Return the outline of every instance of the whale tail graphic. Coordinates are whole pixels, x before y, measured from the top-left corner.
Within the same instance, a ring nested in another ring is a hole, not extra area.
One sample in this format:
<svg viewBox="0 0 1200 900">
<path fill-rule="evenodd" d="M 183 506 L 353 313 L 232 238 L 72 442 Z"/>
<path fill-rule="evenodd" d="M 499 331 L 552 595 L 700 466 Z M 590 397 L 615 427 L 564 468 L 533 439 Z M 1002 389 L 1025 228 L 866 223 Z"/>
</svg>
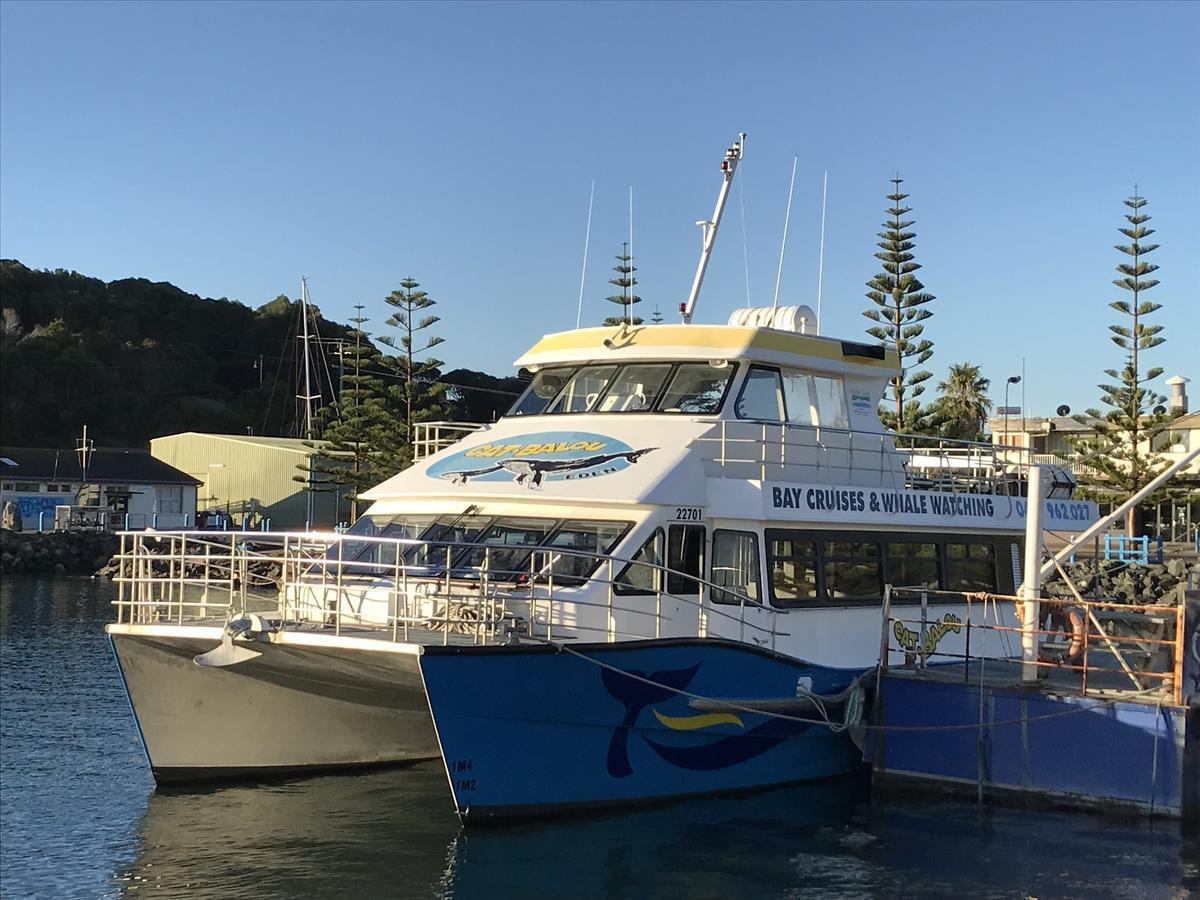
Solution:
<svg viewBox="0 0 1200 900">
<path fill-rule="evenodd" d="M 655 671 L 647 675 L 641 671 L 631 670 L 627 673 L 610 669 L 602 669 L 601 673 L 604 686 L 611 695 L 625 706 L 624 717 L 613 733 L 607 755 L 607 768 L 610 775 L 620 778 L 629 776 L 633 771 L 628 758 L 628 736 L 639 715 L 646 706 L 669 699 L 689 685 L 699 668 L 700 662 L 685 669 Z"/>
</svg>

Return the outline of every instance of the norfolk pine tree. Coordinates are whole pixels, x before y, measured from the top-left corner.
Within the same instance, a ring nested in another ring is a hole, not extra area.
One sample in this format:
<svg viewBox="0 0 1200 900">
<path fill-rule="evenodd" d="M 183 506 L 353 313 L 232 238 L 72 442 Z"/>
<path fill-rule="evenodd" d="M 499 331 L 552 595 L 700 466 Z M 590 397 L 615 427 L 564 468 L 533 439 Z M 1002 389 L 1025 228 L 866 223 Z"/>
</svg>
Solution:
<svg viewBox="0 0 1200 900">
<path fill-rule="evenodd" d="M 444 341 L 442 337 L 422 334 L 441 319 L 435 314 L 422 314 L 437 303 L 425 292 L 418 289 L 420 284 L 410 277 L 402 281 L 399 288 L 385 297 L 385 302 L 396 310 L 384 323 L 400 331 L 398 338 L 380 337 L 382 343 L 399 352 L 389 360 L 398 381 L 393 392 L 399 404 L 403 419 L 393 429 L 393 439 L 389 454 L 393 469 L 399 469 L 412 462 L 415 424 L 420 421 L 438 418 L 446 413 L 445 387 L 439 381 L 441 361 L 432 357 L 418 358 Z"/>
<path fill-rule="evenodd" d="M 606 298 L 611 302 L 622 306 L 622 312 L 620 316 L 607 317 L 604 321 L 604 326 L 617 326 L 625 323 L 636 325 L 644 323 L 641 318 L 633 315 L 633 305 L 639 302 L 643 299 L 632 292 L 638 282 L 634 274 L 638 270 L 633 264 L 633 257 L 628 254 L 628 243 L 624 241 L 622 254 L 616 257 L 618 264 L 612 268 L 618 274 L 608 282 L 621 289 L 621 293 Z"/>
<path fill-rule="evenodd" d="M 1134 494 L 1166 467 L 1149 450 L 1154 438 L 1167 428 L 1172 417 L 1155 409 L 1165 398 L 1143 386 L 1162 375 L 1163 369 L 1156 366 L 1143 371 L 1143 353 L 1163 343 L 1162 325 L 1147 325 L 1144 320 L 1162 307 L 1142 297 L 1160 282 L 1148 276 L 1160 267 L 1143 259 L 1160 245 L 1142 242 L 1156 231 L 1145 226 L 1151 217 L 1142 212 L 1148 202 L 1137 194 L 1136 185 L 1134 195 L 1123 203 L 1132 211 L 1125 216 L 1129 226 L 1117 229 L 1130 243 L 1113 246 L 1129 258 L 1115 267 L 1120 275 L 1112 284 L 1128 292 L 1128 298 L 1110 302 L 1109 307 L 1128 318 L 1129 324 L 1109 325 L 1110 339 L 1127 354 L 1124 368 L 1104 370 L 1113 383 L 1098 385 L 1108 412 L 1090 408 L 1083 422 L 1095 428 L 1095 437 L 1072 441 L 1075 451 L 1090 458 L 1089 463 L 1103 475 L 1103 482 L 1088 486 L 1097 494 L 1112 493 L 1119 500 Z M 1127 514 L 1126 527 L 1128 536 L 1137 536 L 1141 529 L 1140 509 L 1135 507 Z M 1139 446 L 1146 441 L 1146 451 Z"/>
<path fill-rule="evenodd" d="M 893 178 L 894 191 L 886 197 L 893 205 L 886 210 L 890 217 L 881 225 L 885 230 L 878 234 L 880 251 L 874 254 L 884 269 L 869 281 L 866 296 L 877 306 L 862 313 L 876 324 L 866 329 L 867 333 L 899 356 L 900 374 L 890 380 L 889 387 L 895 406 L 894 413 L 880 411 L 884 422 L 898 432 L 904 432 L 906 425 L 914 432 L 922 425 L 923 412 L 917 399 L 924 391 L 923 383 L 931 377 L 932 372 L 914 369 L 931 359 L 933 343 L 922 337 L 924 320 L 933 315 L 924 305 L 936 298 L 923 290 L 924 286 L 914 273 L 921 268 L 912 255 L 915 233 L 908 230 L 915 221 L 903 219 L 912 209 L 901 204 L 909 196 L 900 190 L 902 178 Z"/>
</svg>

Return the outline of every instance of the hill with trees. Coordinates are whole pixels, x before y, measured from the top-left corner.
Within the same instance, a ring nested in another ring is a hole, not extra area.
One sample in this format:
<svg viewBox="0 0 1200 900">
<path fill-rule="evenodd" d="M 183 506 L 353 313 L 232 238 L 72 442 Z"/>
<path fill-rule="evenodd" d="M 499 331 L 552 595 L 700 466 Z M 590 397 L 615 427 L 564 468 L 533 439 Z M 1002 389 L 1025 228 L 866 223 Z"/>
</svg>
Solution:
<svg viewBox="0 0 1200 900">
<path fill-rule="evenodd" d="M 300 303 L 282 295 L 255 309 L 233 299 L 204 299 L 168 283 L 132 278 L 107 282 L 67 270 L 33 270 L 13 259 L 0 261 L 0 379 L 0 426 L 6 443 L 16 446 L 71 446 L 84 422 L 102 446 L 141 445 L 154 436 L 184 431 L 297 435 L 302 412 L 297 399 Z M 520 383 L 462 369 L 446 380 L 451 417 L 489 420 L 509 406 Z M 316 363 L 323 403 L 334 402 L 347 365 L 344 348 L 354 342 L 353 328 L 325 319 L 318 313 L 314 316 L 320 339 Z M 438 369 L 422 373 L 427 379 L 442 380 Z"/>
</svg>

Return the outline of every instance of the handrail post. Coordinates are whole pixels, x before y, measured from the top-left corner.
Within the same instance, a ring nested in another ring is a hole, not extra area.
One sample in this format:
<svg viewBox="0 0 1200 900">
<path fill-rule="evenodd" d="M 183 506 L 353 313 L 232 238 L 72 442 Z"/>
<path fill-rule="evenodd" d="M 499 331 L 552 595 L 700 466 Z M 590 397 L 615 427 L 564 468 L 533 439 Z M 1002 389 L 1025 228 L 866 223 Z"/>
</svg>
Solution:
<svg viewBox="0 0 1200 900">
<path fill-rule="evenodd" d="M 922 590 L 921 597 L 921 623 L 919 653 L 920 665 L 921 670 L 926 669 L 927 656 L 928 612 L 928 590 Z"/>
<path fill-rule="evenodd" d="M 613 560 L 610 554 L 607 561 L 608 572 L 607 577 L 607 642 L 611 643 L 615 641 L 615 623 L 613 613 L 614 588 L 613 579 L 614 574 L 613 569 Z"/>
<path fill-rule="evenodd" d="M 1177 588 L 1180 592 L 1180 602 L 1175 611 L 1176 617 L 1173 653 L 1174 658 L 1173 675 L 1173 701 L 1176 706 L 1183 706 L 1183 676 L 1184 644 L 1186 621 L 1186 598 L 1181 590 Z"/>
<path fill-rule="evenodd" d="M 547 580 L 548 592 L 547 642 L 552 640 L 552 630 L 554 610 L 554 573 L 553 560 L 551 560 L 548 551 L 546 555 L 547 561 L 546 566 L 548 570 Z M 530 555 L 536 555 L 536 551 Z"/>
<path fill-rule="evenodd" d="M 883 604 L 883 618 L 880 643 L 880 665 L 883 672 L 887 672 L 889 654 L 888 649 L 889 641 L 890 611 L 893 586 L 889 583 L 884 585 Z"/>
</svg>

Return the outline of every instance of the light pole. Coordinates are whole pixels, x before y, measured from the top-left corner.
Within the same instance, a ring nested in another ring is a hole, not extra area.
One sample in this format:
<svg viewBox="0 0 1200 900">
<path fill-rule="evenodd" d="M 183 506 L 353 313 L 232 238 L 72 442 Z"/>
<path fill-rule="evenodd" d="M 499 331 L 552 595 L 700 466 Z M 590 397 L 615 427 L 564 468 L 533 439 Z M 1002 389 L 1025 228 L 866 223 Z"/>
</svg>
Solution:
<svg viewBox="0 0 1200 900">
<path fill-rule="evenodd" d="M 1010 386 L 1021 382 L 1021 376 L 1009 376 L 1006 381 L 1005 388 L 1004 423 L 1004 444 L 1007 449 L 1009 442 L 1009 416 L 1010 412 L 1009 401 L 1009 392 Z"/>
</svg>

